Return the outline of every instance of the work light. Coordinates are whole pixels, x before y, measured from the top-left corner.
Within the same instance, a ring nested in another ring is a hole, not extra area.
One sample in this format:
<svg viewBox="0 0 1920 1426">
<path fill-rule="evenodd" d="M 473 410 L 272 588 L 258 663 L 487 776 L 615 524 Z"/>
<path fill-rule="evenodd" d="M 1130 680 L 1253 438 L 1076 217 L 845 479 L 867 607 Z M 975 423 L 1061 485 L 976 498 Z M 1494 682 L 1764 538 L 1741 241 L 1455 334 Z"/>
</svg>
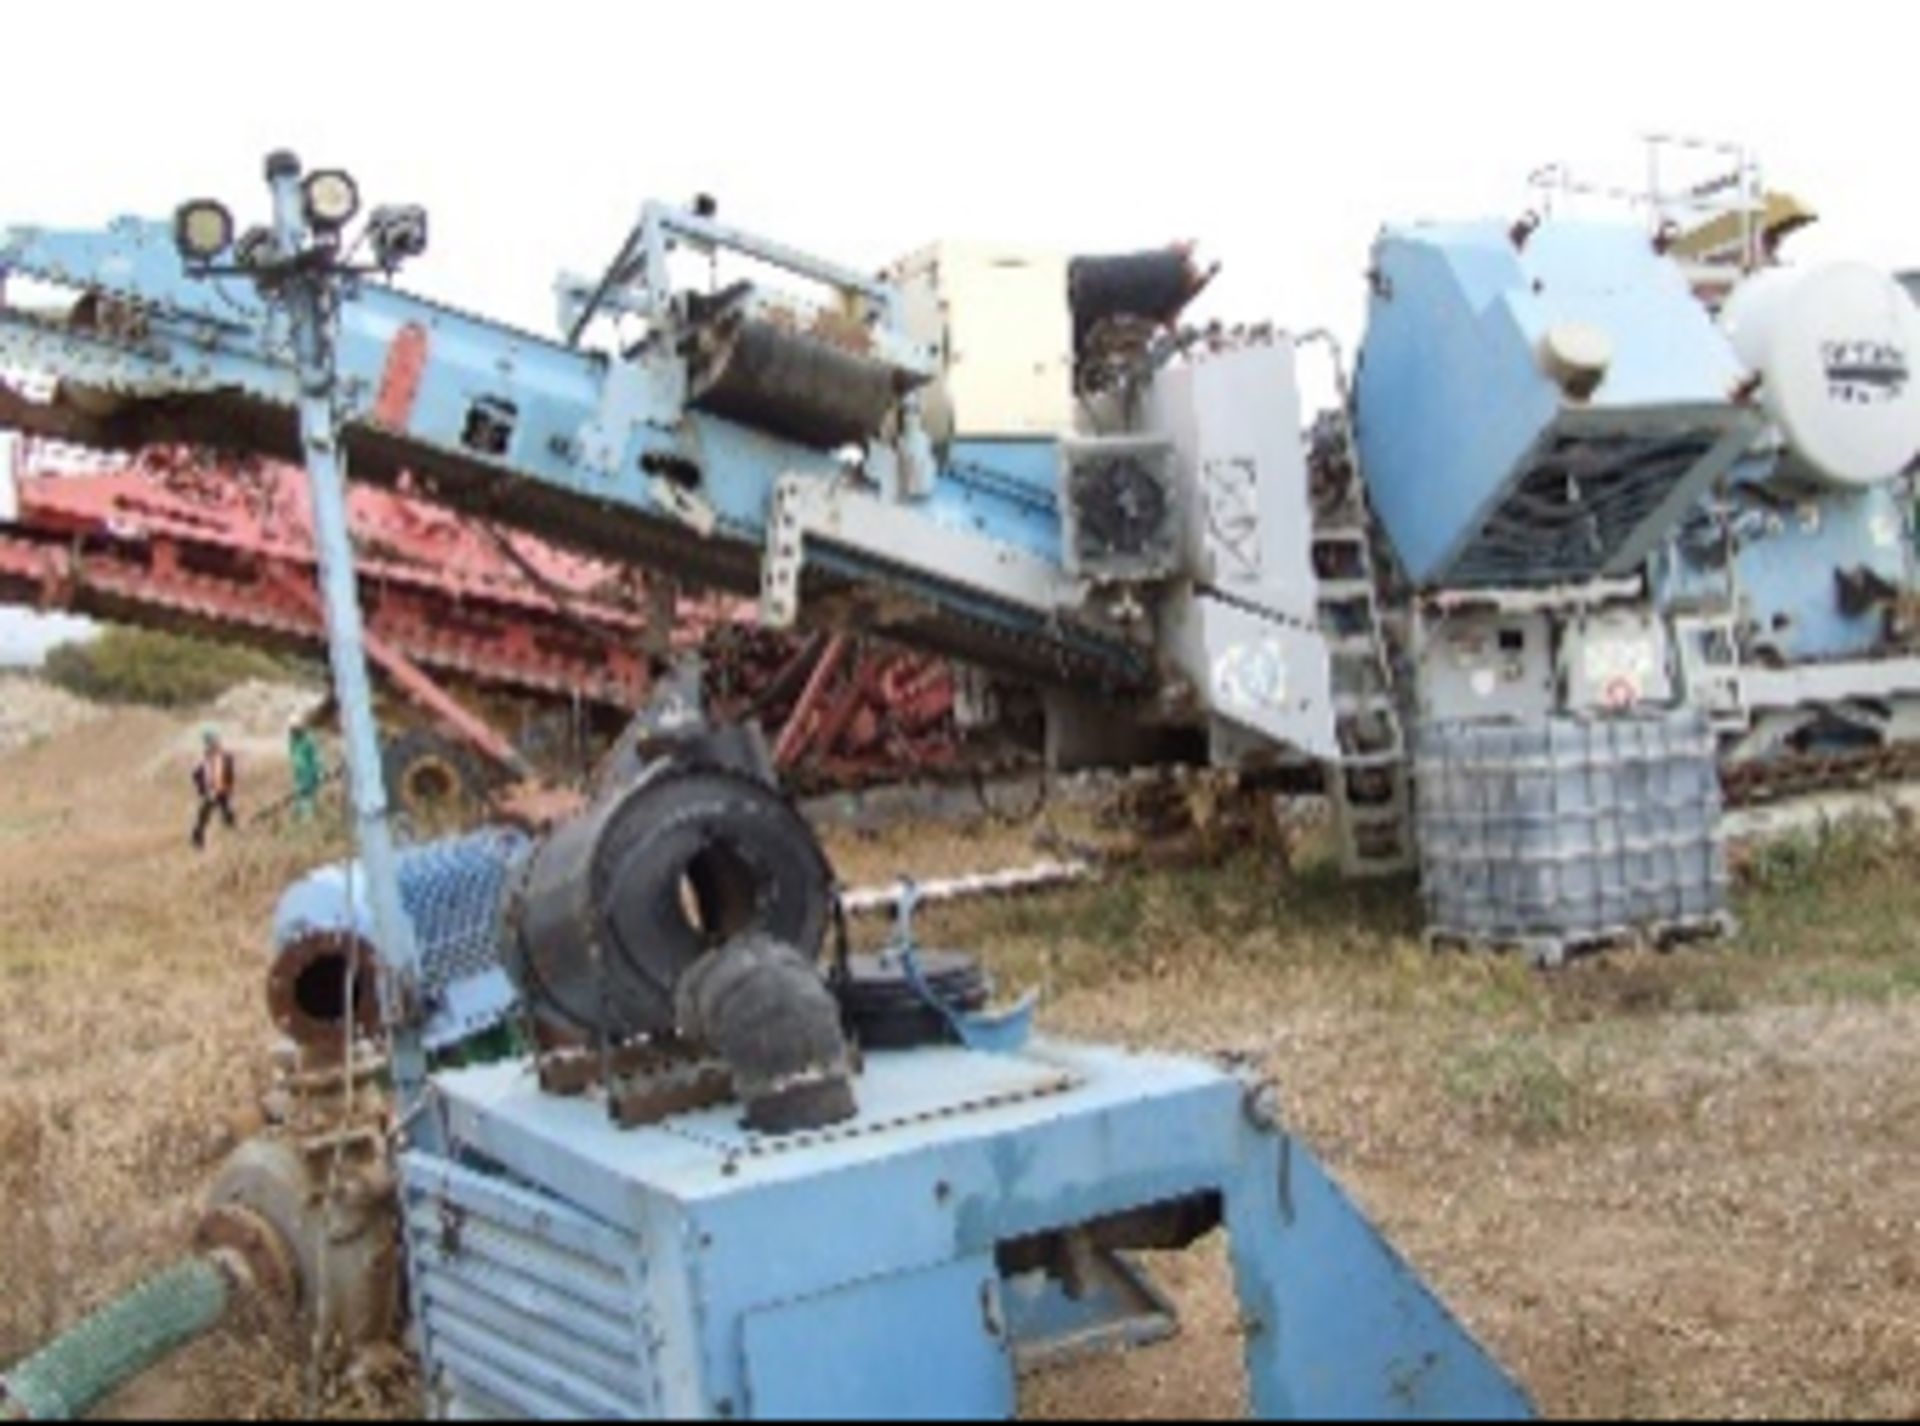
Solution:
<svg viewBox="0 0 1920 1426">
<path fill-rule="evenodd" d="M 414 205 L 377 207 L 369 221 L 368 230 L 378 265 L 390 272 L 404 262 L 421 256 L 426 250 L 428 242 L 428 219 L 425 209 Z"/>
<path fill-rule="evenodd" d="M 225 206 L 214 200 L 195 200 L 182 205 L 177 211 L 175 221 L 175 240 L 178 251 L 188 262 L 211 263 L 227 251 L 233 242 L 235 227 L 232 215 Z"/>
<path fill-rule="evenodd" d="M 325 234 L 337 233 L 357 216 L 360 206 L 360 193 L 354 181 L 344 170 L 315 171 L 304 180 L 302 187 L 306 217 L 316 231 Z"/>
<path fill-rule="evenodd" d="M 272 265 L 279 256 L 278 240 L 272 229 L 262 226 L 255 226 L 240 237 L 235 247 L 235 261 L 240 268 L 251 270 L 263 269 Z"/>
</svg>

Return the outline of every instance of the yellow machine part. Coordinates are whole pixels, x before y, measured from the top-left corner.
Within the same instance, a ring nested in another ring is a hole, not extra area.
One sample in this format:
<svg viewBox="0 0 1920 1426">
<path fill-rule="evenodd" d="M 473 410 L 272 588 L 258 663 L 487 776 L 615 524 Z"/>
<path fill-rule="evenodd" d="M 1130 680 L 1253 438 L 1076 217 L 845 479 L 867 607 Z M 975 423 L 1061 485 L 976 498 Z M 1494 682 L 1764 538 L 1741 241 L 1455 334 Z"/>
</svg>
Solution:
<svg viewBox="0 0 1920 1426">
<path fill-rule="evenodd" d="M 1685 231 L 1673 240 L 1669 252 L 1682 259 L 1702 263 L 1741 263 L 1745 258 L 1742 247 L 1750 232 L 1757 232 L 1765 249 L 1771 249 L 1792 234 L 1818 221 L 1818 212 L 1790 194 L 1769 191 L 1752 219 L 1752 230 L 1745 215 L 1731 211 Z"/>
</svg>

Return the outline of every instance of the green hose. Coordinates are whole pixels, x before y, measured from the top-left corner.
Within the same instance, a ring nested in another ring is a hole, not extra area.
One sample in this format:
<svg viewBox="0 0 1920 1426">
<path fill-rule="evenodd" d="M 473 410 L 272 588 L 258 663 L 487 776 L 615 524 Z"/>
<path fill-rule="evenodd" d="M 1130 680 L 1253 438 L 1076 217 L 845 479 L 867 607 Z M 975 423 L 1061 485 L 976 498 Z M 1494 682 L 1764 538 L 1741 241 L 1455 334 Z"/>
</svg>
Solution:
<svg viewBox="0 0 1920 1426">
<path fill-rule="evenodd" d="M 76 1326 L 0 1380 L 0 1420 L 63 1421 L 76 1419 L 158 1362 L 213 1329 L 224 1317 L 236 1291 L 228 1274 L 211 1258 L 195 1258 L 168 1270 Z"/>
</svg>

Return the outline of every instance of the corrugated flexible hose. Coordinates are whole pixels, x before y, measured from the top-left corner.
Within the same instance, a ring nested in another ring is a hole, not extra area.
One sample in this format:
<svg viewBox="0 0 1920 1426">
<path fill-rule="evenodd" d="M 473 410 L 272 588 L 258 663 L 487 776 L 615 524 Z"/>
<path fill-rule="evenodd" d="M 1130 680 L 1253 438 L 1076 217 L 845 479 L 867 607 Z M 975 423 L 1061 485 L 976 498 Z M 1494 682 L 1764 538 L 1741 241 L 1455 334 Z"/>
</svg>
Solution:
<svg viewBox="0 0 1920 1426">
<path fill-rule="evenodd" d="M 81 1322 L 0 1379 L 0 1419 L 23 1421 L 67 1421 L 82 1417 L 109 1396 L 180 1349 L 210 1332 L 224 1319 L 240 1292 L 236 1275 L 219 1256 L 188 1259 L 153 1278 Z"/>
</svg>

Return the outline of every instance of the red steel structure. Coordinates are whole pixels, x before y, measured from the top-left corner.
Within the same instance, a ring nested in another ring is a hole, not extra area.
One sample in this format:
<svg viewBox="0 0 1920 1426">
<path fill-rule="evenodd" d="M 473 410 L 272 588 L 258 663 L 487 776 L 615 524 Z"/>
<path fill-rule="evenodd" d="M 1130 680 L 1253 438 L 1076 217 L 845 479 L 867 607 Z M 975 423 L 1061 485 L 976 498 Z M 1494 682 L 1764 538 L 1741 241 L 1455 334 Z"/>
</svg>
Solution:
<svg viewBox="0 0 1920 1426">
<path fill-rule="evenodd" d="M 719 712 L 751 712 L 779 730 L 777 763 L 817 784 L 867 783 L 940 767 L 957 757 L 954 674 L 947 666 L 917 656 L 859 649 L 850 638 L 800 644 L 756 629 L 752 605 L 730 597 L 667 595 L 633 572 L 454 514 L 407 491 L 355 487 L 350 504 L 370 654 L 391 685 L 454 737 L 517 776 L 532 772 L 511 739 L 446 688 L 449 680 L 615 719 L 643 704 L 656 658 L 695 651 L 705 654 Z M 277 648 L 320 649 L 324 640 L 305 474 L 295 466 L 214 461 L 180 448 L 152 448 L 125 464 L 84 470 L 58 448 L 22 444 L 13 463 L 18 513 L 0 528 L 0 601 Z"/>
</svg>

